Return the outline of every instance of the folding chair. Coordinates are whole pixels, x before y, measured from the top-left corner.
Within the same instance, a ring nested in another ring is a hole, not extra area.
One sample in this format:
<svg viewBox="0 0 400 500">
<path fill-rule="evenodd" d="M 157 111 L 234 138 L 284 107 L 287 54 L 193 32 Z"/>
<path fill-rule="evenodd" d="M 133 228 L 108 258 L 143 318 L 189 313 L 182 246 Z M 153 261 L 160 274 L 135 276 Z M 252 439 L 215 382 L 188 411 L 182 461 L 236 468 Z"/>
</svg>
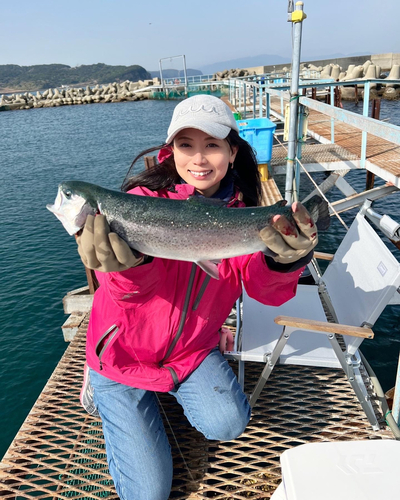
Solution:
<svg viewBox="0 0 400 500">
<path fill-rule="evenodd" d="M 378 423 L 359 369 L 361 361 L 358 349 L 364 338 L 374 338 L 371 328 L 400 286 L 400 265 L 365 218 L 359 213 L 341 243 L 326 271 L 317 281 L 317 285 L 299 285 L 296 297 L 279 307 L 265 306 L 243 293 L 243 315 L 240 334 L 236 335 L 235 350 L 225 354 L 228 358 L 239 360 L 239 382 L 244 385 L 244 361 L 258 361 L 266 364 L 250 398 L 251 407 L 255 404 L 276 363 L 335 368 L 343 369 L 373 428 L 378 429 Z M 321 299 L 329 311 L 335 323 L 328 322 Z M 344 349 L 339 343 L 336 334 L 340 334 L 344 341 Z"/>
</svg>

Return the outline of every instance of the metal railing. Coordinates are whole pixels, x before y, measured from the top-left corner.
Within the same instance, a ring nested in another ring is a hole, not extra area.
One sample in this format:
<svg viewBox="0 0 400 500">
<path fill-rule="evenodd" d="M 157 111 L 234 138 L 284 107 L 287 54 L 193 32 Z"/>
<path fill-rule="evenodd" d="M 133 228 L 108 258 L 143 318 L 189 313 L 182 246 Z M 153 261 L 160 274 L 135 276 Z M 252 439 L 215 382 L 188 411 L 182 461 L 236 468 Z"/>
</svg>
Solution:
<svg viewBox="0 0 400 500">
<path fill-rule="evenodd" d="M 363 134 L 361 154 L 361 165 L 365 166 L 367 142 L 367 133 L 383 138 L 400 146 L 400 127 L 368 117 L 371 86 L 372 84 L 387 85 L 400 85 L 400 80 L 376 79 L 369 80 L 356 80 L 341 82 L 330 80 L 314 80 L 308 81 L 300 80 L 299 90 L 314 88 L 321 90 L 330 97 L 330 105 L 305 96 L 299 96 L 298 100 L 300 104 L 331 117 L 331 142 L 335 143 L 335 120 L 359 128 Z M 270 100 L 272 96 L 279 98 L 281 103 L 281 117 L 283 120 L 285 104 L 290 102 L 289 84 L 283 85 L 269 84 L 261 84 L 240 79 L 231 79 L 229 83 L 229 98 L 233 105 L 241 112 L 245 118 L 250 109 L 253 117 L 265 117 L 270 118 L 271 111 Z M 334 91 L 335 87 L 355 87 L 364 86 L 363 99 L 363 114 L 358 114 L 335 106 Z"/>
</svg>

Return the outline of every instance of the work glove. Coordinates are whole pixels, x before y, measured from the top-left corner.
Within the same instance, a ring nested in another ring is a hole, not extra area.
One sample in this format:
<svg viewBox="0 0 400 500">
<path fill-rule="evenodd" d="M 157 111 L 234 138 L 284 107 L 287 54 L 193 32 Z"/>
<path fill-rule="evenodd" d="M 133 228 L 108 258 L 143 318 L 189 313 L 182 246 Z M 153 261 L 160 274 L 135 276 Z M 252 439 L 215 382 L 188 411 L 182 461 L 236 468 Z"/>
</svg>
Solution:
<svg viewBox="0 0 400 500">
<path fill-rule="evenodd" d="M 264 228 L 260 231 L 260 236 L 268 248 L 266 252 L 264 252 L 266 256 L 272 258 L 275 263 L 286 265 L 297 263 L 302 265 L 292 267 L 286 266 L 292 271 L 308 263 L 312 257 L 314 248 L 318 242 L 317 228 L 306 208 L 299 202 L 292 203 L 292 213 L 295 224 L 282 215 L 277 215 L 273 217 L 271 225 Z"/>
<path fill-rule="evenodd" d="M 78 246 L 78 252 L 84 264 L 87 268 L 103 272 L 119 272 L 136 266 L 142 263 L 144 259 L 144 255 L 135 256 L 132 250 L 125 241 L 120 238 L 116 233 L 111 232 L 107 221 L 105 215 L 98 215 L 94 217 L 89 214 L 82 232 L 76 239 Z"/>
</svg>

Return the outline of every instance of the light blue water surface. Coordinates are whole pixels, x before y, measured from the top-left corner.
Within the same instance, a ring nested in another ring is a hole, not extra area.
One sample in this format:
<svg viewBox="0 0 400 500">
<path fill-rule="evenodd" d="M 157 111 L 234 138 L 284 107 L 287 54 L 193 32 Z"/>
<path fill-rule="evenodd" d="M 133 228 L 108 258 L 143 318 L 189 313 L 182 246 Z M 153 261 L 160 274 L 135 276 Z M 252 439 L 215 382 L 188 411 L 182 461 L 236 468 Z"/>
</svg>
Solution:
<svg viewBox="0 0 400 500">
<path fill-rule="evenodd" d="M 61 326 L 67 318 L 63 312 L 62 298 L 68 291 L 85 285 L 85 273 L 77 253 L 74 239 L 68 235 L 60 223 L 46 208 L 46 203 L 54 203 L 58 183 L 63 180 L 79 179 L 118 189 L 135 155 L 142 150 L 162 143 L 176 102 L 143 101 L 40 109 L 0 113 L 0 211 L 1 229 L 0 258 L 0 388 L 0 458 L 4 453 L 55 367 L 66 347 L 62 335 Z"/>
<path fill-rule="evenodd" d="M 3 455 L 54 369 L 66 347 L 60 327 L 67 318 L 63 313 L 62 299 L 68 291 L 86 285 L 85 274 L 77 252 L 74 239 L 68 235 L 60 223 L 45 207 L 47 203 L 53 203 L 59 181 L 70 179 L 79 179 L 118 189 L 134 156 L 144 149 L 162 143 L 176 102 L 170 101 L 144 101 L 38 109 L 0 113 L 0 216 L 2 236 L 0 246 L 0 323 L 1 329 L 0 352 L 0 457 Z M 389 306 L 376 326 L 376 340 L 372 343 L 364 342 L 364 350 L 386 389 L 393 385 L 400 343 L 399 310 Z M 335 231 L 321 237 L 320 249 L 327 251 L 335 249 L 344 233 L 342 226 L 334 220 Z M 400 221 L 398 198 L 394 196 L 376 204 L 378 208 Z M 400 124 L 400 103 L 382 102 L 382 117 L 389 117 L 392 123 Z M 365 184 L 365 172 L 353 172 L 348 176 L 356 189 L 362 189 Z M 354 214 L 344 215 L 349 221 Z M 339 193 L 333 193 L 333 198 L 340 197 Z M 304 190 L 309 188 L 304 181 Z"/>
</svg>

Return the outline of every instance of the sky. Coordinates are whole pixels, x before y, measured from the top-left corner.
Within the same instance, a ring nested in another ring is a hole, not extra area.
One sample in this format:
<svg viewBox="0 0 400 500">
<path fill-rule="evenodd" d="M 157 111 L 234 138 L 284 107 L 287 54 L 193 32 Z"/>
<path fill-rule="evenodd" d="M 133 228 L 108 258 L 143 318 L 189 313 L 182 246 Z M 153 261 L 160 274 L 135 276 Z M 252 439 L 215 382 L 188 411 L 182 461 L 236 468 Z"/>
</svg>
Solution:
<svg viewBox="0 0 400 500">
<path fill-rule="evenodd" d="M 2 1 L 0 21 L 0 64 L 28 65 L 58 63 L 74 66 L 99 63 L 114 65 L 140 65 L 149 71 L 158 70 L 159 60 L 185 54 L 187 67 L 196 69 L 211 63 L 262 54 L 274 54 L 291 59 L 291 23 L 287 22 L 288 0 L 87 0 L 59 2 L 52 0 L 18 0 L 18 2 Z M 398 17 L 398 0 L 304 0 L 304 10 L 308 16 L 303 24 L 302 61 L 334 54 L 352 55 L 400 52 L 400 33 Z M 173 59 L 167 67 L 182 69 L 180 59 Z"/>
</svg>

